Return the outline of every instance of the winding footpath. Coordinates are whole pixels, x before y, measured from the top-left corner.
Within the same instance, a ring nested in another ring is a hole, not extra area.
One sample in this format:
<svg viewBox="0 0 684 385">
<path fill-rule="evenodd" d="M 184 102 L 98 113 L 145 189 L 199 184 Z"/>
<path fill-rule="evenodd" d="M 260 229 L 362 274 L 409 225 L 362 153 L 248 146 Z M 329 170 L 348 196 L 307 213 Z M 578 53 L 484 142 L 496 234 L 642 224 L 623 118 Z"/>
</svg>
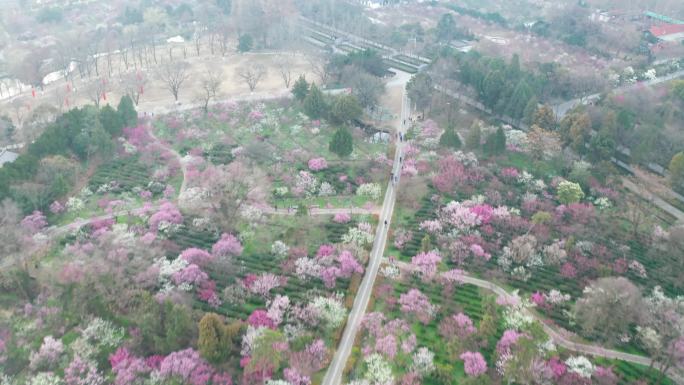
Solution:
<svg viewBox="0 0 684 385">
<path fill-rule="evenodd" d="M 565 349 L 576 352 L 593 356 L 624 361 L 646 366 L 650 366 L 653 362 L 651 358 L 604 348 L 600 346 L 575 342 L 569 339 L 565 336 L 569 333 L 564 330 L 558 330 L 551 325 L 549 321 L 529 309 L 525 309 L 526 313 L 540 323 L 544 331 L 553 341 L 557 345 Z M 464 272 L 462 279 L 462 283 L 472 285 L 492 292 L 498 296 L 510 301 L 519 300 L 516 296 L 495 283 L 491 281 L 481 279 Z M 684 377 L 673 369 L 666 373 L 676 384 L 684 384 Z M 410 273 L 413 271 L 411 264 L 401 261 L 396 261 L 392 263 L 402 271 Z"/>
</svg>

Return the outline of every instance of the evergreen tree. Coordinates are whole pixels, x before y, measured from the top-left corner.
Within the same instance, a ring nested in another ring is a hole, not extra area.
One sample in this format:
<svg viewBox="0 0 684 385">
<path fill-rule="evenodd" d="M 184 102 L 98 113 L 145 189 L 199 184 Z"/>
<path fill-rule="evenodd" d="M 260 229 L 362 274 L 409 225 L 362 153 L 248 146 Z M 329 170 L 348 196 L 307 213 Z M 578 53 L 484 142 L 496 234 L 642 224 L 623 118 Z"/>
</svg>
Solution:
<svg viewBox="0 0 684 385">
<path fill-rule="evenodd" d="M 198 327 L 199 331 L 198 346 L 201 356 L 210 362 L 217 364 L 224 360 L 227 356 L 232 342 L 227 337 L 225 327 L 219 315 L 212 313 L 207 313 L 200 321 Z"/>
<path fill-rule="evenodd" d="M 309 85 L 304 76 L 305 75 L 300 75 L 299 77 L 293 85 L 291 92 L 297 101 L 302 102 L 306 97 L 309 92 Z"/>
<path fill-rule="evenodd" d="M 506 140 L 505 135 L 502 128 L 500 126 L 495 132 L 488 134 L 484 147 L 486 153 L 491 156 L 503 154 L 504 150 L 505 152 Z"/>
<path fill-rule="evenodd" d="M 672 158 L 669 165 L 670 179 L 671 184 L 673 189 L 678 192 L 683 193 L 684 191 L 684 152 L 679 152 Z"/>
<path fill-rule="evenodd" d="M 532 124 L 537 125 L 542 128 L 546 130 L 556 130 L 556 118 L 554 112 L 548 105 L 544 105 L 539 107 L 535 113 L 533 119 Z"/>
<path fill-rule="evenodd" d="M 432 249 L 431 238 L 429 234 L 427 234 L 422 238 L 421 243 L 421 252 L 426 253 L 430 251 Z"/>
<path fill-rule="evenodd" d="M 453 128 L 447 128 L 440 138 L 440 145 L 451 148 L 456 150 L 461 149 L 462 143 L 458 134 Z"/>
<path fill-rule="evenodd" d="M 538 99 L 534 96 L 532 96 L 525 107 L 523 114 L 523 122 L 530 126 L 533 124 L 535 115 L 537 111 L 538 107 Z"/>
<path fill-rule="evenodd" d="M 251 35 L 247 34 L 242 34 L 238 39 L 238 51 L 242 53 L 247 52 L 251 50 L 253 46 L 253 39 Z"/>
<path fill-rule="evenodd" d="M 522 73 L 521 69 L 519 56 L 518 54 L 514 54 L 506 70 L 506 77 L 509 81 L 513 82 L 517 81 L 520 77 Z"/>
<path fill-rule="evenodd" d="M 324 116 L 327 110 L 327 106 L 323 94 L 318 87 L 314 84 L 312 84 L 308 94 L 304 99 L 303 107 L 306 114 L 308 116 L 312 119 L 319 119 Z"/>
<path fill-rule="evenodd" d="M 297 206 L 297 210 L 296 215 L 302 217 L 308 216 L 309 214 L 308 208 L 306 204 L 305 203 L 301 203 Z"/>
<path fill-rule="evenodd" d="M 457 33 L 455 21 L 451 13 L 444 13 L 441 17 L 436 28 L 437 40 L 441 42 L 448 42 L 452 40 L 456 37 Z"/>
<path fill-rule="evenodd" d="M 466 138 L 466 148 L 470 150 L 476 150 L 480 148 L 481 142 L 481 130 L 479 125 L 476 121 L 470 129 Z"/>
<path fill-rule="evenodd" d="M 362 115 L 363 111 L 355 95 L 342 95 L 337 97 L 336 97 L 333 103 L 330 116 L 335 123 L 344 123 L 357 120 Z"/>
<path fill-rule="evenodd" d="M 506 109 L 506 115 L 514 119 L 519 119 L 523 117 L 528 103 L 531 100 L 533 92 L 525 80 L 520 80 L 517 85 L 512 95 L 509 99 L 508 105 Z"/>
<path fill-rule="evenodd" d="M 116 137 L 120 136 L 122 134 L 122 130 L 124 126 L 124 122 L 122 116 L 108 104 L 100 109 L 99 115 L 99 119 L 103 127 L 111 136 Z"/>
<path fill-rule="evenodd" d="M 494 149 L 496 154 L 502 154 L 505 152 L 506 148 L 506 137 L 502 127 L 499 127 L 495 133 L 495 145 Z"/>
<path fill-rule="evenodd" d="M 347 157 L 352 153 L 353 149 L 353 138 L 349 130 L 343 127 L 339 127 L 335 133 L 329 145 L 329 150 L 337 155 L 341 158 Z"/>
<path fill-rule="evenodd" d="M 117 110 L 122 120 L 125 127 L 133 127 L 137 125 L 138 119 L 138 115 L 133 103 L 133 101 L 129 95 L 124 95 L 120 100 L 118 105 Z"/>
<path fill-rule="evenodd" d="M 597 162 L 603 160 L 607 160 L 615 154 L 616 144 L 611 133 L 605 129 L 601 129 L 598 134 L 595 135 L 591 138 L 589 143 L 590 147 L 590 158 L 593 162 Z"/>
<path fill-rule="evenodd" d="M 504 89 L 504 77 L 500 71 L 493 71 L 488 74 L 484 80 L 482 89 L 483 91 L 483 97 L 484 103 L 491 108 L 495 107 Z"/>
</svg>

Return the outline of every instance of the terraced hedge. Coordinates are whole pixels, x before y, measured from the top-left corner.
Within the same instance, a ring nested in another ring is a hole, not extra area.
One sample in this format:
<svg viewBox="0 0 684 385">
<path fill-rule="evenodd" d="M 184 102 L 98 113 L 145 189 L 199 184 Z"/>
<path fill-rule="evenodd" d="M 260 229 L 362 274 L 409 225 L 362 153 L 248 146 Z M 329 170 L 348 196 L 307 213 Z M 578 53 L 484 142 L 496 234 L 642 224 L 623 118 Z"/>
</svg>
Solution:
<svg viewBox="0 0 684 385">
<path fill-rule="evenodd" d="M 100 166 L 91 178 L 89 182 L 89 186 L 93 191 L 102 185 L 113 181 L 117 181 L 122 190 L 126 191 L 130 191 L 135 187 L 144 187 L 148 184 L 150 176 L 149 167 L 142 165 L 137 158 L 119 158 L 111 161 Z"/>
</svg>

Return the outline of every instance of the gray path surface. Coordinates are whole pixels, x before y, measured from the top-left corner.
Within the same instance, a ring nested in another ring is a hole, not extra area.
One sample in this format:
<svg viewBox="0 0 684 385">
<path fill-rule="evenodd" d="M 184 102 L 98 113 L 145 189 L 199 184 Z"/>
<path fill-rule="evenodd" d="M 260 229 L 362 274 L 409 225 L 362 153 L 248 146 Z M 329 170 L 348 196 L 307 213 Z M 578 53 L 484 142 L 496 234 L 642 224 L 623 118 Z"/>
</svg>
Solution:
<svg viewBox="0 0 684 385">
<path fill-rule="evenodd" d="M 336 385 L 341 384 L 344 368 L 349 357 L 360 325 L 366 311 L 386 246 L 387 236 L 396 200 L 396 193 L 399 183 L 390 180 L 385 196 L 373 246 L 366 271 L 349 314 L 345 328 L 336 352 L 321 385 Z M 410 106 L 405 91 L 402 98 L 401 115 L 397 127 L 397 132 L 405 132 L 406 127 L 405 123 L 408 119 Z M 401 172 L 401 165 L 400 158 L 402 157 L 403 143 L 397 142 L 397 146 L 392 169 L 393 175 L 400 176 Z"/>
<path fill-rule="evenodd" d="M 541 324 L 545 332 L 554 342 L 557 345 L 568 350 L 593 356 L 619 360 L 638 364 L 646 366 L 650 366 L 652 361 L 649 357 L 641 356 L 605 348 L 601 346 L 575 342 L 565 336 L 568 332 L 563 330 L 559 330 L 550 325 L 548 320 L 542 318 L 536 313 L 527 310 L 527 313 Z M 512 299 L 516 297 L 494 282 L 474 277 L 464 272 L 462 279 L 463 283 L 470 284 L 492 292 L 499 296 L 508 299 Z M 671 370 L 668 375 L 676 384 L 684 384 L 684 376 Z M 400 268 L 400 270 L 411 273 L 412 269 L 411 264 L 404 262 L 398 261 L 393 263 Z"/>
</svg>

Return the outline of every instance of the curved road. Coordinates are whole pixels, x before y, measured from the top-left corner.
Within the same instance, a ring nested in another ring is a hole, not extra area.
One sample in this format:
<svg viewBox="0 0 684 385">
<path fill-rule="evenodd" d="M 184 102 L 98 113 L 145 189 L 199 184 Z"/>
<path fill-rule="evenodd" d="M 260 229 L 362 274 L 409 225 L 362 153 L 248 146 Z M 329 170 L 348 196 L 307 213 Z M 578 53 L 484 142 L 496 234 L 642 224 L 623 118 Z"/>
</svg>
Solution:
<svg viewBox="0 0 684 385">
<path fill-rule="evenodd" d="M 614 359 L 639 364 L 645 366 L 650 366 L 652 362 L 651 358 L 604 348 L 600 346 L 580 343 L 575 342 L 565 337 L 563 332 L 555 329 L 536 313 L 526 309 L 527 314 L 532 317 L 540 323 L 545 333 L 553 340 L 555 344 L 565 349 L 576 352 L 609 359 Z M 474 277 L 465 272 L 462 277 L 462 282 L 476 286 L 492 292 L 499 296 L 510 300 L 516 297 L 494 282 Z M 411 273 L 413 270 L 411 264 L 401 261 L 392 262 L 403 271 Z M 671 371 L 667 374 L 676 384 L 684 384 L 684 377 L 677 373 Z"/>
</svg>

